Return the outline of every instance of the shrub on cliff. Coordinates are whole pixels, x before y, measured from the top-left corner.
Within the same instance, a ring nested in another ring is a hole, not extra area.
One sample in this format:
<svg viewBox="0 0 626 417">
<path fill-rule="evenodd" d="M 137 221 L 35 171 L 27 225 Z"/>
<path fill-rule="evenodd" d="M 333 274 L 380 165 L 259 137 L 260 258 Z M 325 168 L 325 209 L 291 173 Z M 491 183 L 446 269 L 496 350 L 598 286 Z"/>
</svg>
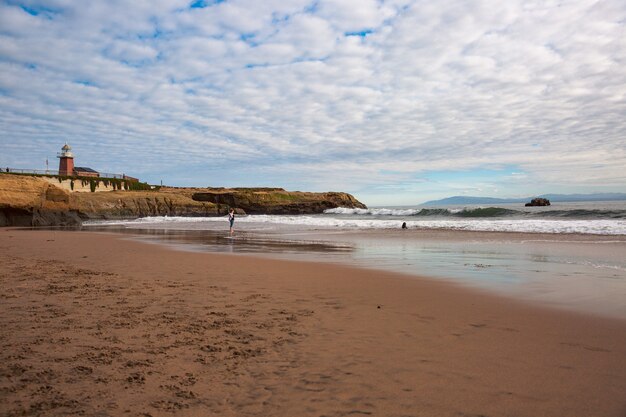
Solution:
<svg viewBox="0 0 626 417">
<path fill-rule="evenodd" d="M 131 181 L 127 181 L 125 182 L 126 190 L 135 191 L 150 191 L 153 189 L 152 188 L 149 184 L 141 182 Z"/>
</svg>

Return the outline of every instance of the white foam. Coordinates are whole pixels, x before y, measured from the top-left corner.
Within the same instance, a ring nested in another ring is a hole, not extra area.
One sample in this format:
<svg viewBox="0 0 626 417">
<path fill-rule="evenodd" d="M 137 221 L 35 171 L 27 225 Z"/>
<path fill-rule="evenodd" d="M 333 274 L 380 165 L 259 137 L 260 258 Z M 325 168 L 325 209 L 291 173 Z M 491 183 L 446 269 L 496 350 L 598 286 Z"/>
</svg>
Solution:
<svg viewBox="0 0 626 417">
<path fill-rule="evenodd" d="M 218 220 L 223 221 L 227 221 L 227 217 L 181 217 L 160 216 L 156 217 L 144 217 L 131 220 L 94 220 L 83 222 L 83 226 L 128 226 L 145 225 L 171 223 L 202 223 L 202 222 Z"/>
<path fill-rule="evenodd" d="M 626 267 L 619 265 L 603 263 L 596 263 L 589 261 L 586 261 L 582 262 L 583 265 L 590 266 L 594 268 L 603 269 L 610 269 L 620 271 L 626 271 Z"/>
<path fill-rule="evenodd" d="M 357 215 L 371 215 L 375 216 L 379 215 L 394 216 L 411 216 L 420 213 L 422 209 L 394 209 L 380 208 L 376 209 L 374 208 L 370 209 L 350 208 L 346 208 L 341 207 L 337 208 L 324 210 L 324 214 L 337 214 L 348 215 L 352 214 Z"/>
<path fill-rule="evenodd" d="M 406 221 L 408 228 L 419 229 L 443 229 L 477 231 L 519 232 L 528 233 L 551 233 L 555 234 L 566 233 L 609 235 L 626 235 L 626 220 L 607 219 L 603 220 L 502 219 L 457 219 L 423 220 L 416 220 Z M 394 220 L 373 218 L 369 219 L 349 219 L 326 215 L 312 216 L 299 215 L 295 216 L 273 215 L 250 215 L 237 217 L 236 224 L 276 225 L 297 226 L 308 229 L 398 229 L 401 224 L 401 220 Z M 140 219 L 121 221 L 93 221 L 85 222 L 84 226 L 100 226 L 117 225 L 129 228 L 158 227 L 164 227 L 171 225 L 177 228 L 202 229 L 201 224 L 215 224 L 219 222 L 227 223 L 226 217 L 148 217 Z"/>
</svg>

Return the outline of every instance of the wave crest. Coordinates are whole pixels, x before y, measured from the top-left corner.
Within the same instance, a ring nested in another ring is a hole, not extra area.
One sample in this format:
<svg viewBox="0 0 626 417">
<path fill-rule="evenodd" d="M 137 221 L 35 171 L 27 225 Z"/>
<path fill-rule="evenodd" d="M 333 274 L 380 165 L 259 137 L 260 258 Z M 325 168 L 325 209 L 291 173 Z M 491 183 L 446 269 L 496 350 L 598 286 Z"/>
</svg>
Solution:
<svg viewBox="0 0 626 417">
<path fill-rule="evenodd" d="M 416 209 L 398 209 L 376 208 L 369 209 L 347 208 L 340 207 L 340 208 L 329 209 L 324 211 L 325 214 L 354 215 L 367 216 L 365 215 L 378 216 L 447 216 L 470 217 L 497 217 L 515 215 L 524 215 L 524 213 L 519 211 L 496 207 L 479 208 L 449 209 L 432 209 L 428 208 Z"/>
<path fill-rule="evenodd" d="M 424 209 L 395 209 L 379 208 L 371 209 L 349 208 L 340 207 L 338 208 L 328 209 L 324 211 L 324 214 L 356 215 L 389 216 L 411 216 L 417 214 Z"/>
</svg>

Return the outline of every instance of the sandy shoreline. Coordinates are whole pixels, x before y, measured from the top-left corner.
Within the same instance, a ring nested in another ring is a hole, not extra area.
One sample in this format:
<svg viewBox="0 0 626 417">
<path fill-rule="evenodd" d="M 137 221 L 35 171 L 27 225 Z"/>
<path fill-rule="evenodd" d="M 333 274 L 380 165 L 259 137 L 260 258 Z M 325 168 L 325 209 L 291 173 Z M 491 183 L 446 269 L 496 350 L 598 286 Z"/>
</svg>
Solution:
<svg viewBox="0 0 626 417">
<path fill-rule="evenodd" d="M 457 231 L 451 230 L 289 230 L 239 230 L 234 239 L 225 237 L 222 230 L 175 229 L 146 227 L 142 228 L 98 228 L 86 227 L 84 230 L 120 233 L 145 243 L 153 243 L 177 250 L 207 253 L 251 254 L 263 258 L 328 263 L 398 273 L 452 282 L 456 284 L 537 305 L 626 320 L 626 262 L 626 236 Z"/>
<path fill-rule="evenodd" d="M 197 416 L 330 416 L 353 415 L 403 416 L 626 416 L 626 322 L 540 308 L 426 279 L 409 279 L 397 274 L 314 263 L 279 261 L 238 256 L 179 252 L 103 234 L 0 229 L 0 370 L 0 415 Z"/>
</svg>

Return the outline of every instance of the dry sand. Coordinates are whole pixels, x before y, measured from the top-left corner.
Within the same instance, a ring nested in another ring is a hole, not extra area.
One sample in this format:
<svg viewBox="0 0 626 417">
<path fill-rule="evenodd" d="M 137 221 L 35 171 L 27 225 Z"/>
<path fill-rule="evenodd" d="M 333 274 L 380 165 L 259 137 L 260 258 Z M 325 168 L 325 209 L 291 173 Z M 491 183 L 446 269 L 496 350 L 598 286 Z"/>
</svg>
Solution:
<svg viewBox="0 0 626 417">
<path fill-rule="evenodd" d="M 626 416 L 626 321 L 548 310 L 430 280 L 379 272 L 313 263 L 277 261 L 240 256 L 180 252 L 123 239 L 118 235 L 53 231 L 19 231 L 0 228 L 0 416 L 34 415 L 51 416 L 360 416 Z"/>
</svg>

